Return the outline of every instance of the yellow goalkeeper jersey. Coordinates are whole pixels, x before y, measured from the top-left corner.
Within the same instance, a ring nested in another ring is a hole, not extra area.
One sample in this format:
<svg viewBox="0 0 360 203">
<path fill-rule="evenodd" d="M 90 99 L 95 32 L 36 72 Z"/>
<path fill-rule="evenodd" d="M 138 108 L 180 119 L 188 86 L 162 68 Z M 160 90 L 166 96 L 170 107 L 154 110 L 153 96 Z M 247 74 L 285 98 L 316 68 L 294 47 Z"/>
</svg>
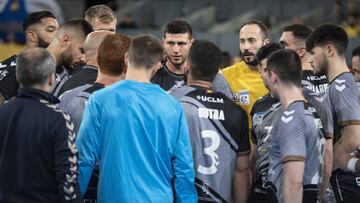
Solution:
<svg viewBox="0 0 360 203">
<path fill-rule="evenodd" d="M 259 71 L 255 71 L 250 69 L 246 63 L 242 61 L 236 64 L 221 70 L 222 73 L 229 84 L 232 90 L 234 97 L 235 101 L 241 105 L 248 115 L 249 124 L 249 128 L 251 128 L 251 120 L 250 113 L 255 102 L 259 97 L 263 96 L 268 93 L 268 89 L 265 86 L 261 78 Z"/>
</svg>

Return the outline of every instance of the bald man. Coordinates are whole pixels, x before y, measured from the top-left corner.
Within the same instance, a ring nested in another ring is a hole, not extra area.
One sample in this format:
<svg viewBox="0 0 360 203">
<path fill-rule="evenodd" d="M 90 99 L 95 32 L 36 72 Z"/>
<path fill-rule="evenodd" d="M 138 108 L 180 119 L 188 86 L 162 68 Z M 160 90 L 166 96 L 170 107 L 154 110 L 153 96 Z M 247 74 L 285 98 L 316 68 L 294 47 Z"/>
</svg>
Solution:
<svg viewBox="0 0 360 203">
<path fill-rule="evenodd" d="M 61 25 L 54 39 L 48 47 L 48 51 L 55 57 L 57 65 L 56 72 L 56 85 L 53 91 L 54 96 L 59 96 L 58 93 L 61 87 L 65 82 L 69 78 L 76 73 L 75 67 L 85 64 L 84 46 L 84 42 L 87 35 L 93 31 L 92 27 L 87 21 L 79 19 L 80 20 L 71 20 Z"/>
<path fill-rule="evenodd" d="M 107 34 L 111 34 L 114 32 L 108 31 L 94 31 L 87 36 L 84 43 L 84 51 L 86 64 L 79 72 L 75 74 L 65 82 L 63 86 L 59 89 L 58 95 L 62 95 L 63 93 L 67 91 L 86 84 L 90 84 L 95 82 L 97 75 L 99 66 L 97 61 L 98 49 L 105 36 L 109 35 Z"/>
</svg>

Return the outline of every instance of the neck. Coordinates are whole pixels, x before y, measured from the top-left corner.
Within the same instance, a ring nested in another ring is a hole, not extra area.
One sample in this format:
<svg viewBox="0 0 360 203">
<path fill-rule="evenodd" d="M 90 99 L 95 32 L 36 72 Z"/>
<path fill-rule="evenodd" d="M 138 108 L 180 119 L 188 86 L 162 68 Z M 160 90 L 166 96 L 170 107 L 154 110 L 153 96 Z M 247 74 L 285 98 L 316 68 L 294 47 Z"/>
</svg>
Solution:
<svg viewBox="0 0 360 203">
<path fill-rule="evenodd" d="M 170 62 L 169 58 L 168 61 L 167 60 L 166 65 L 170 72 L 171 71 L 172 73 L 179 74 L 184 74 L 184 71 L 186 64 L 185 62 L 182 64 L 178 66 L 177 66 Z"/>
<path fill-rule="evenodd" d="M 38 47 L 38 44 L 36 43 L 27 41 L 25 45 L 26 48 L 33 48 Z"/>
<path fill-rule="evenodd" d="M 54 56 L 56 60 L 56 64 L 59 64 L 60 53 L 58 51 L 59 49 L 52 44 L 50 44 L 47 48 L 48 51 Z"/>
<path fill-rule="evenodd" d="M 105 74 L 104 73 L 103 75 L 99 69 L 97 78 L 95 82 L 101 84 L 106 85 L 104 86 L 108 86 L 120 80 L 123 80 L 125 77 L 125 73 L 120 74 L 122 75 L 117 76 L 113 76 Z"/>
<path fill-rule="evenodd" d="M 195 86 L 202 87 L 207 89 L 211 89 L 212 87 L 212 83 L 207 81 L 199 80 L 194 80 L 190 79 L 192 80 L 188 80 L 187 85 L 190 86 Z"/>
<path fill-rule="evenodd" d="M 303 70 L 309 70 L 313 71 L 313 68 L 312 68 L 310 63 L 308 61 L 308 57 L 305 57 L 301 58 L 302 71 Z"/>
<path fill-rule="evenodd" d="M 339 59 L 334 59 L 328 63 L 328 68 L 327 77 L 329 81 L 331 81 L 335 78 L 342 73 L 350 71 L 346 64 L 345 58 L 337 58 Z"/>
<path fill-rule="evenodd" d="M 287 109 L 289 105 L 295 101 L 301 100 L 305 100 L 304 96 L 303 96 L 301 88 L 293 85 L 291 86 L 283 86 L 279 89 L 280 95 L 279 93 L 280 101 L 281 105 L 285 108 L 283 109 Z"/>
<path fill-rule="evenodd" d="M 258 65 L 252 66 L 254 65 L 246 65 L 248 66 L 250 70 L 254 71 L 258 71 Z"/>
<path fill-rule="evenodd" d="M 152 76 L 152 71 L 148 70 L 144 67 L 142 67 L 128 66 L 128 67 L 125 79 L 128 80 L 132 80 L 140 82 L 149 83 Z"/>
<path fill-rule="evenodd" d="M 99 67 L 99 66 L 96 59 L 91 58 L 86 61 L 86 65 L 90 65 L 95 67 Z"/>
</svg>

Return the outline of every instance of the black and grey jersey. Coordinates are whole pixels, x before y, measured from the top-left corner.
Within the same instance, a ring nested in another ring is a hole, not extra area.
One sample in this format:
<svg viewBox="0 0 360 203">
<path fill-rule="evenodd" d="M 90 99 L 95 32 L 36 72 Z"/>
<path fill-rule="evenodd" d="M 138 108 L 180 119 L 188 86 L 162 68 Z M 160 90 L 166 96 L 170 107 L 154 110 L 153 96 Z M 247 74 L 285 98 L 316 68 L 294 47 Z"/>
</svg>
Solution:
<svg viewBox="0 0 360 203">
<path fill-rule="evenodd" d="M 303 101 L 296 101 L 289 105 L 287 109 L 282 112 L 280 117 L 271 130 L 271 134 L 269 138 L 269 161 L 268 181 L 275 189 L 276 196 L 279 202 L 283 201 L 282 185 L 283 181 L 283 173 L 282 164 L 292 161 L 301 161 L 305 162 L 305 166 L 303 180 L 303 189 L 306 190 L 316 191 L 315 195 L 316 195 L 315 199 L 318 199 L 318 193 L 320 185 L 322 181 L 323 159 L 325 140 L 323 127 L 320 119 L 317 115 L 315 108 Z"/>
<path fill-rule="evenodd" d="M 280 104 L 278 100 L 270 96 L 270 94 L 267 94 L 256 101 L 250 114 L 252 116 L 252 120 L 251 139 L 253 143 L 257 145 L 257 155 L 255 171 L 255 178 L 253 182 L 252 189 L 252 193 L 259 193 L 266 194 L 266 189 L 267 175 L 269 163 L 268 154 L 268 140 L 272 126 L 275 121 L 274 116 L 279 109 L 280 108 Z"/>
<path fill-rule="evenodd" d="M 324 99 L 332 114 L 332 120 L 331 124 L 330 129 L 333 129 L 334 145 L 341 137 L 340 128 L 349 125 L 356 124 L 360 124 L 360 92 L 359 92 L 353 76 L 350 72 L 346 72 L 341 74 L 334 79 L 330 84 L 327 91 L 324 96 Z"/>
<path fill-rule="evenodd" d="M 199 201 L 206 202 L 232 202 L 232 181 L 235 169 L 236 157 L 249 155 L 250 151 L 250 146 L 248 134 L 248 129 L 247 116 L 245 111 L 222 93 L 198 87 L 189 86 L 185 86 L 173 90 L 170 94 L 177 98 L 183 106 L 187 118 L 193 152 L 195 175 L 195 184 L 198 194 Z"/>
<path fill-rule="evenodd" d="M 77 133 L 80 127 L 81 122 L 83 113 L 87 102 L 90 97 L 92 94 L 94 92 L 105 87 L 103 84 L 95 83 L 93 84 L 86 84 L 66 92 L 60 96 L 60 103 L 59 105 L 62 110 L 70 115 L 73 121 L 74 125 L 74 131 Z"/>
<path fill-rule="evenodd" d="M 19 84 L 16 78 L 16 63 L 17 55 L 14 55 L 0 63 L 0 92 L 3 96 L 5 100 L 8 100 L 13 97 L 17 95 L 17 92 L 19 88 Z"/>
<path fill-rule="evenodd" d="M 315 75 L 313 71 L 309 70 L 303 70 L 302 75 L 303 77 L 301 82 L 303 87 L 306 87 L 312 91 L 318 93 L 324 94 L 327 88 L 328 84 L 329 83 L 327 78 L 326 75 L 323 75 L 319 76 Z"/>
<path fill-rule="evenodd" d="M 159 69 L 151 79 L 151 82 L 155 84 L 157 84 L 163 89 L 166 91 L 170 90 L 173 86 L 179 83 L 184 80 L 184 74 L 176 74 L 171 72 L 165 64 L 163 67 Z"/>
<path fill-rule="evenodd" d="M 229 98 L 234 101 L 233 93 L 232 92 L 230 87 L 228 83 L 224 77 L 221 73 L 217 73 L 217 74 L 214 79 L 212 85 L 212 89 L 216 92 L 220 92 L 227 96 Z M 173 86 L 169 91 L 170 92 L 177 88 L 180 88 L 186 85 L 184 79 Z"/>
</svg>

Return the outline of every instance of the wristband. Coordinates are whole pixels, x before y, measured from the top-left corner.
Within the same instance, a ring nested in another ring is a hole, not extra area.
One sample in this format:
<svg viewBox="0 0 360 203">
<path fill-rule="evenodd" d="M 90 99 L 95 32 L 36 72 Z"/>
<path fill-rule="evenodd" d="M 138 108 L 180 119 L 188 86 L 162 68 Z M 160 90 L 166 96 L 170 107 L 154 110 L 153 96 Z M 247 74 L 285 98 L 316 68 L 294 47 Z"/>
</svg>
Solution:
<svg viewBox="0 0 360 203">
<path fill-rule="evenodd" d="M 348 161 L 347 166 L 347 170 L 352 172 L 356 172 L 356 164 L 359 159 L 357 158 L 352 158 Z"/>
</svg>

